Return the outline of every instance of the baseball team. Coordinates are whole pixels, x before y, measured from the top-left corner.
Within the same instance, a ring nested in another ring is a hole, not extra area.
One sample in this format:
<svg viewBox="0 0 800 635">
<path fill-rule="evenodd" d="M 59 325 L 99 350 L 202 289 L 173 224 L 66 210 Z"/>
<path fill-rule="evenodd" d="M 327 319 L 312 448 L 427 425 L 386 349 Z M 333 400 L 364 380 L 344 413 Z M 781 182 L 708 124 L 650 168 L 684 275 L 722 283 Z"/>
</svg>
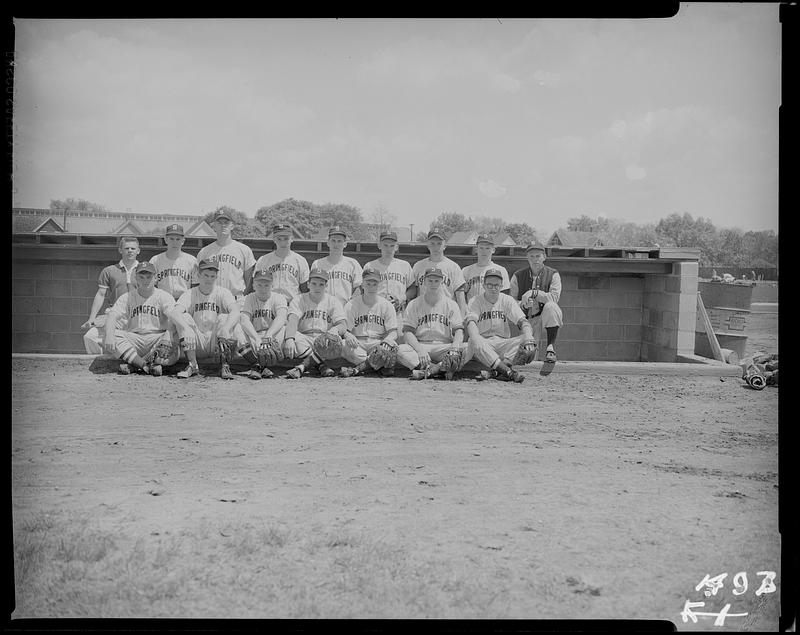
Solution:
<svg viewBox="0 0 800 635">
<path fill-rule="evenodd" d="M 183 226 L 172 224 L 165 229 L 166 251 L 139 263 L 140 246 L 136 237 L 122 237 L 119 242 L 120 262 L 102 269 L 88 320 L 83 324 L 86 353 L 119 359 L 119 373 L 141 372 L 159 377 L 165 366 L 186 363 L 175 376 L 186 379 L 199 375 L 198 360 L 217 359 L 220 378 L 233 380 L 232 363 L 244 363 L 251 379 L 272 378 L 278 362 L 291 362 L 283 377 L 296 380 L 313 371 L 324 377 L 351 377 L 372 372 L 391 377 L 397 363 L 410 370 L 410 380 L 421 380 L 439 375 L 451 379 L 472 359 L 483 368 L 474 379 L 522 382 L 525 377 L 513 368 L 535 360 L 542 329 L 546 332 L 545 362 L 556 362 L 555 341 L 564 317 L 558 303 L 562 285 L 558 271 L 545 265 L 545 247 L 535 241 L 526 247 L 527 265 L 511 274 L 491 260 L 496 248 L 490 235 L 477 237 L 477 262 L 463 268 L 445 255 L 446 237 L 438 228 L 427 232 L 428 256 L 413 265 L 395 256 L 398 246 L 397 234 L 386 231 L 379 238 L 380 257 L 362 266 L 353 258 L 344 255 L 348 236 L 339 226 L 328 231 L 328 255 L 311 263 L 291 249 L 293 234 L 291 226 L 279 224 L 271 228 L 275 249 L 256 260 L 250 247 L 232 237 L 233 219 L 221 209 L 210 223 L 218 238 L 193 256 L 181 250 L 185 241 Z M 347 362 L 337 371 L 329 364 L 334 360 Z M 512 336 L 511 324 L 516 326 L 520 335 Z"/>
</svg>

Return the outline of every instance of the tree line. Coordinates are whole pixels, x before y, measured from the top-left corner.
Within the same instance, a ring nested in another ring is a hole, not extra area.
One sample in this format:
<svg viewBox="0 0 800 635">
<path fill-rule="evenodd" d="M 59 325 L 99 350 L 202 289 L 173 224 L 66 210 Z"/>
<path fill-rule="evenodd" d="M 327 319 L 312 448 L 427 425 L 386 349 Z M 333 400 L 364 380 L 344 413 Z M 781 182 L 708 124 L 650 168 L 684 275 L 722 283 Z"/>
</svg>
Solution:
<svg viewBox="0 0 800 635">
<path fill-rule="evenodd" d="M 778 266 L 778 234 L 771 230 L 744 232 L 737 228 L 718 228 L 708 219 L 702 217 L 694 218 L 688 213 L 673 213 L 655 223 L 642 224 L 599 216 L 592 218 L 585 214 L 568 219 L 566 225 L 558 230 L 591 232 L 604 246 L 626 248 L 686 247 L 699 249 L 699 266 L 768 268 Z M 375 241 L 383 230 L 396 225 L 397 217 L 379 203 L 366 219 L 361 210 L 355 206 L 339 203 L 320 204 L 293 198 L 288 198 L 279 202 L 259 208 L 252 218 L 242 211 L 223 205 L 205 214 L 204 219 L 209 223 L 217 211 L 224 208 L 233 218 L 235 236 L 257 238 L 268 237 L 272 226 L 279 223 L 290 223 L 303 238 L 310 238 L 336 224 L 345 229 L 353 242 Z M 509 235 L 516 244 L 524 245 L 535 239 L 545 244 L 549 236 L 539 236 L 535 228 L 527 223 L 508 223 L 502 218 L 483 216 L 474 217 L 454 212 L 441 212 L 426 228 L 416 232 L 415 241 L 425 241 L 428 230 L 434 227 L 441 229 L 448 237 L 457 232 L 472 232 Z M 106 212 L 106 207 L 86 199 L 51 199 L 50 209 L 54 211 L 67 209 Z"/>
</svg>

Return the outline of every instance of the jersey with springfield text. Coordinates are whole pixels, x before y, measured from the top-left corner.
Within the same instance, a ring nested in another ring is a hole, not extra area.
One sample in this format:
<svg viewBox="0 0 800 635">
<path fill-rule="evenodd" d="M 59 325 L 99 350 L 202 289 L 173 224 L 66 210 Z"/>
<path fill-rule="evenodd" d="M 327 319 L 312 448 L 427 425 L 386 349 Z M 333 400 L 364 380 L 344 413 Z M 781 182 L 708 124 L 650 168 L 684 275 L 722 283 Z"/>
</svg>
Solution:
<svg viewBox="0 0 800 635">
<path fill-rule="evenodd" d="M 236 301 L 231 292 L 227 289 L 215 285 L 209 294 L 202 293 L 199 287 L 195 287 L 185 292 L 177 301 L 178 306 L 184 309 L 191 316 L 201 332 L 208 332 L 212 331 L 219 315 L 231 313 L 236 307 Z"/>
<path fill-rule="evenodd" d="M 332 263 L 328 257 L 315 260 L 311 265 L 311 269 L 321 269 L 329 274 L 326 292 L 339 300 L 343 305 L 351 299 L 354 289 L 362 284 L 362 267 L 356 260 L 350 257 L 344 256 L 338 263 Z"/>
<path fill-rule="evenodd" d="M 426 302 L 423 296 L 419 296 L 411 301 L 406 308 L 404 316 L 404 325 L 414 330 L 417 340 L 421 342 L 438 342 L 445 343 L 452 342 L 455 331 L 463 326 L 461 313 L 457 303 L 453 300 L 444 296 L 440 296 L 435 304 L 431 305 Z"/>
<path fill-rule="evenodd" d="M 380 296 L 376 296 L 376 302 L 371 306 L 367 306 L 362 296 L 358 295 L 344 306 L 347 319 L 347 329 L 361 341 L 368 344 L 383 340 L 388 332 L 397 329 L 397 319 L 395 309 L 389 301 Z"/>
<path fill-rule="evenodd" d="M 279 293 L 271 292 L 269 297 L 265 300 L 259 300 L 255 293 L 248 294 L 245 298 L 242 313 L 247 314 L 257 332 L 268 330 L 275 318 L 279 309 L 288 309 L 287 298 Z"/>
<path fill-rule="evenodd" d="M 273 273 L 273 282 L 272 291 L 282 294 L 289 301 L 300 294 L 300 285 L 307 282 L 309 278 L 309 266 L 307 260 L 299 254 L 290 250 L 287 256 L 281 257 L 274 252 L 261 256 L 256 263 L 255 270 L 267 269 Z"/>
<path fill-rule="evenodd" d="M 113 306 L 113 310 L 128 318 L 128 325 L 126 330 L 140 334 L 162 332 L 169 328 L 169 315 L 175 308 L 175 300 L 170 294 L 160 289 L 154 288 L 152 294 L 146 298 L 140 295 L 136 289 L 126 293 L 119 297 Z"/>
<path fill-rule="evenodd" d="M 474 263 L 463 268 L 462 271 L 466 284 L 466 298 L 467 302 L 473 298 L 483 293 L 485 289 L 483 285 L 485 272 L 490 268 L 499 269 L 503 277 L 501 287 L 501 291 L 510 289 L 510 280 L 506 269 L 490 261 L 485 265 L 481 265 Z"/>
<path fill-rule="evenodd" d="M 389 265 L 384 265 L 379 258 L 370 262 L 364 267 L 376 270 L 381 274 L 381 281 L 379 285 L 378 294 L 383 297 L 387 297 L 391 295 L 401 300 L 405 300 L 407 288 L 413 284 L 414 278 L 411 265 L 406 261 L 394 257 Z"/>
<path fill-rule="evenodd" d="M 202 248 L 197 256 L 198 262 L 207 259 L 215 261 L 220 266 L 216 285 L 228 289 L 237 297 L 243 295 L 246 287 L 243 273 L 254 266 L 256 262 L 251 247 L 235 240 L 223 247 L 216 242 L 210 244 Z"/>
<path fill-rule="evenodd" d="M 174 260 L 170 259 L 165 252 L 152 257 L 149 261 L 156 267 L 155 286 L 168 292 L 177 300 L 193 284 L 197 283 L 197 259 L 193 255 L 183 252 Z"/>
<path fill-rule="evenodd" d="M 454 298 L 456 290 L 463 286 L 465 282 L 462 271 L 458 264 L 445 256 L 441 261 L 434 263 L 428 258 L 419 261 L 413 266 L 412 270 L 415 282 L 421 289 L 425 271 L 427 268 L 436 267 L 442 270 L 444 277 L 442 288 L 448 298 Z"/>
<path fill-rule="evenodd" d="M 289 304 L 288 315 L 297 315 L 299 319 L 297 331 L 306 334 L 322 333 L 329 330 L 333 325 L 346 319 L 343 307 L 340 301 L 326 292 L 322 299 L 317 303 L 312 300 L 309 293 L 304 293 L 294 298 Z"/>
<path fill-rule="evenodd" d="M 475 319 L 481 337 L 499 336 L 505 338 L 510 338 L 510 324 L 518 324 L 526 319 L 524 313 L 517 302 L 508 295 L 501 293 L 496 303 L 490 303 L 483 294 L 473 298 L 468 305 L 466 321 Z"/>
</svg>

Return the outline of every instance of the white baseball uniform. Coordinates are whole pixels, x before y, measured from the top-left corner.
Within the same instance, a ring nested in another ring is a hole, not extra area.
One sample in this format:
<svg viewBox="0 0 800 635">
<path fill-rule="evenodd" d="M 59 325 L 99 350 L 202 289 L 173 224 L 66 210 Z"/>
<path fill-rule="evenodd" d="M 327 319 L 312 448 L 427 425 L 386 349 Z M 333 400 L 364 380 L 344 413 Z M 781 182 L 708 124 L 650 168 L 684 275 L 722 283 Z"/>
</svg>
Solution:
<svg viewBox="0 0 800 635">
<path fill-rule="evenodd" d="M 256 270 L 266 269 L 273 273 L 273 282 L 272 291 L 283 294 L 287 300 L 287 303 L 300 294 L 300 285 L 308 281 L 309 275 L 309 266 L 307 260 L 299 254 L 290 250 L 286 256 L 281 258 L 274 251 L 260 257 L 255 266 Z"/>
<path fill-rule="evenodd" d="M 499 269 L 503 277 L 502 282 L 501 291 L 510 289 L 510 280 L 506 269 L 496 264 L 490 260 L 488 264 L 484 265 L 474 263 L 463 268 L 462 273 L 466 283 L 466 299 L 468 303 L 473 298 L 483 293 L 485 289 L 483 285 L 484 275 L 489 268 Z"/>
<path fill-rule="evenodd" d="M 415 263 L 412 269 L 414 280 L 420 290 L 420 296 L 422 293 L 422 284 L 426 269 L 435 267 L 440 269 L 444 275 L 442 287 L 448 298 L 455 299 L 455 292 L 466 283 L 461 269 L 457 263 L 445 256 L 440 262 L 432 262 L 429 257 Z"/>
<path fill-rule="evenodd" d="M 204 294 L 198 286 L 188 290 L 177 300 L 177 305 L 190 316 L 187 320 L 190 324 L 196 326 L 195 331 L 197 339 L 195 350 L 198 358 L 217 356 L 217 341 L 220 335 L 222 326 L 231 312 L 236 309 L 237 303 L 231 291 L 215 284 L 210 293 Z M 244 338 L 240 328 L 237 324 L 233 331 L 232 336 L 243 343 Z"/>
<path fill-rule="evenodd" d="M 181 251 L 176 259 L 170 259 L 165 251 L 152 257 L 149 261 L 156 267 L 155 286 L 168 292 L 177 300 L 186 290 L 190 289 L 192 284 L 197 284 L 197 266 L 198 262 L 195 256 Z"/>
<path fill-rule="evenodd" d="M 482 340 L 469 339 L 470 356 L 490 367 L 500 358 L 507 363 L 512 361 L 519 347 L 526 338 L 525 335 L 511 338 L 510 322 L 518 326 L 526 321 L 525 314 L 519 306 L 518 302 L 508 295 L 501 293 L 495 303 L 490 303 L 483 293 L 469 301 L 465 322 L 475 321 Z"/>
<path fill-rule="evenodd" d="M 229 245 L 222 246 L 216 241 L 202 248 L 197 256 L 198 262 L 206 259 L 215 261 L 220 266 L 216 284 L 220 287 L 230 290 L 236 299 L 242 297 L 246 288 L 244 273 L 256 264 L 255 258 L 250 247 L 234 239 Z"/>
<path fill-rule="evenodd" d="M 275 319 L 279 309 L 286 309 L 288 315 L 288 305 L 286 297 L 279 293 L 271 292 L 269 296 L 266 300 L 259 300 L 255 292 L 248 294 L 245 298 L 242 313 L 247 315 L 250 319 L 256 331 L 263 339 Z M 283 338 L 284 332 L 282 328 L 276 335 L 276 339 L 280 342 Z"/>
<path fill-rule="evenodd" d="M 310 349 L 313 341 L 318 335 L 329 330 L 336 324 L 342 321 L 346 322 L 346 317 L 342 304 L 337 299 L 326 292 L 318 303 L 311 300 L 310 293 L 304 293 L 292 299 L 289 304 L 288 315 L 295 315 L 299 317 L 295 341 L 298 357 L 304 357 Z"/>
<path fill-rule="evenodd" d="M 354 289 L 362 284 L 362 266 L 354 259 L 344 255 L 338 263 L 332 263 L 329 256 L 312 261 L 311 269 L 319 269 L 328 273 L 329 277 L 326 292 L 335 297 L 344 305 L 351 299 Z"/>
<path fill-rule="evenodd" d="M 432 305 L 425 300 L 424 295 L 419 296 L 411 301 L 406 308 L 404 319 L 404 329 L 413 331 L 418 341 L 434 362 L 440 361 L 445 353 L 452 348 L 453 337 L 457 329 L 463 329 L 462 315 L 455 300 L 440 294 L 436 302 Z M 398 349 L 398 361 L 408 368 L 415 368 L 419 363 L 418 353 L 408 344 L 401 344 Z M 466 351 L 467 345 L 462 343 L 462 348 Z"/>
<path fill-rule="evenodd" d="M 386 299 L 380 296 L 376 296 L 374 305 L 368 306 L 364 301 L 363 296 L 357 295 L 344 306 L 347 322 L 347 328 L 359 341 L 359 348 L 351 349 L 347 344 L 343 344 L 343 357 L 349 361 L 357 364 L 365 360 L 372 349 L 379 345 L 388 333 L 398 328 L 396 312 L 392 304 Z"/>
<path fill-rule="evenodd" d="M 144 359 L 161 340 L 173 342 L 169 329 L 171 322 L 169 316 L 176 308 L 175 300 L 168 292 L 155 288 L 149 297 L 142 297 L 135 288 L 119 297 L 112 307 L 113 311 L 128 318 L 125 330 L 117 330 L 115 340 L 115 348 L 117 355 L 127 363 L 131 363 L 135 353 Z M 173 349 L 174 360 L 171 356 L 167 366 L 177 362 L 180 351 L 176 345 Z"/>
</svg>

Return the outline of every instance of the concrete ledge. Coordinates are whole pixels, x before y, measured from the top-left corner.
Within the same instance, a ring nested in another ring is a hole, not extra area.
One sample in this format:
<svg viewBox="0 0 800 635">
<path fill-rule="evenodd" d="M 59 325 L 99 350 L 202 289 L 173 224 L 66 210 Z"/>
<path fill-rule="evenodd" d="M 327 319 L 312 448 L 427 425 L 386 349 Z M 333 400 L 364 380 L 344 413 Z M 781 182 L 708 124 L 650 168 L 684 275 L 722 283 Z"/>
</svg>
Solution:
<svg viewBox="0 0 800 635">
<path fill-rule="evenodd" d="M 706 360 L 702 362 L 693 362 L 689 361 L 681 363 L 653 362 L 558 361 L 553 369 L 553 373 L 629 375 L 668 375 L 691 376 L 730 376 L 741 377 L 742 370 L 740 366 L 723 363 L 698 356 L 682 356 Z M 14 353 L 11 359 L 73 359 L 91 364 L 95 360 L 111 368 L 120 362 L 108 358 L 74 354 L 42 354 Z M 538 361 L 517 369 L 523 374 L 530 375 L 539 374 L 544 364 Z M 480 367 L 471 361 L 465 368 L 464 373 L 476 372 Z M 216 364 L 200 362 L 201 369 L 214 369 Z M 334 360 L 332 366 L 337 367 L 341 364 L 339 360 Z M 289 368 L 290 364 L 280 364 L 282 368 Z M 403 368 L 398 374 L 408 373 Z M 239 367 L 233 367 L 235 372 Z"/>
</svg>

